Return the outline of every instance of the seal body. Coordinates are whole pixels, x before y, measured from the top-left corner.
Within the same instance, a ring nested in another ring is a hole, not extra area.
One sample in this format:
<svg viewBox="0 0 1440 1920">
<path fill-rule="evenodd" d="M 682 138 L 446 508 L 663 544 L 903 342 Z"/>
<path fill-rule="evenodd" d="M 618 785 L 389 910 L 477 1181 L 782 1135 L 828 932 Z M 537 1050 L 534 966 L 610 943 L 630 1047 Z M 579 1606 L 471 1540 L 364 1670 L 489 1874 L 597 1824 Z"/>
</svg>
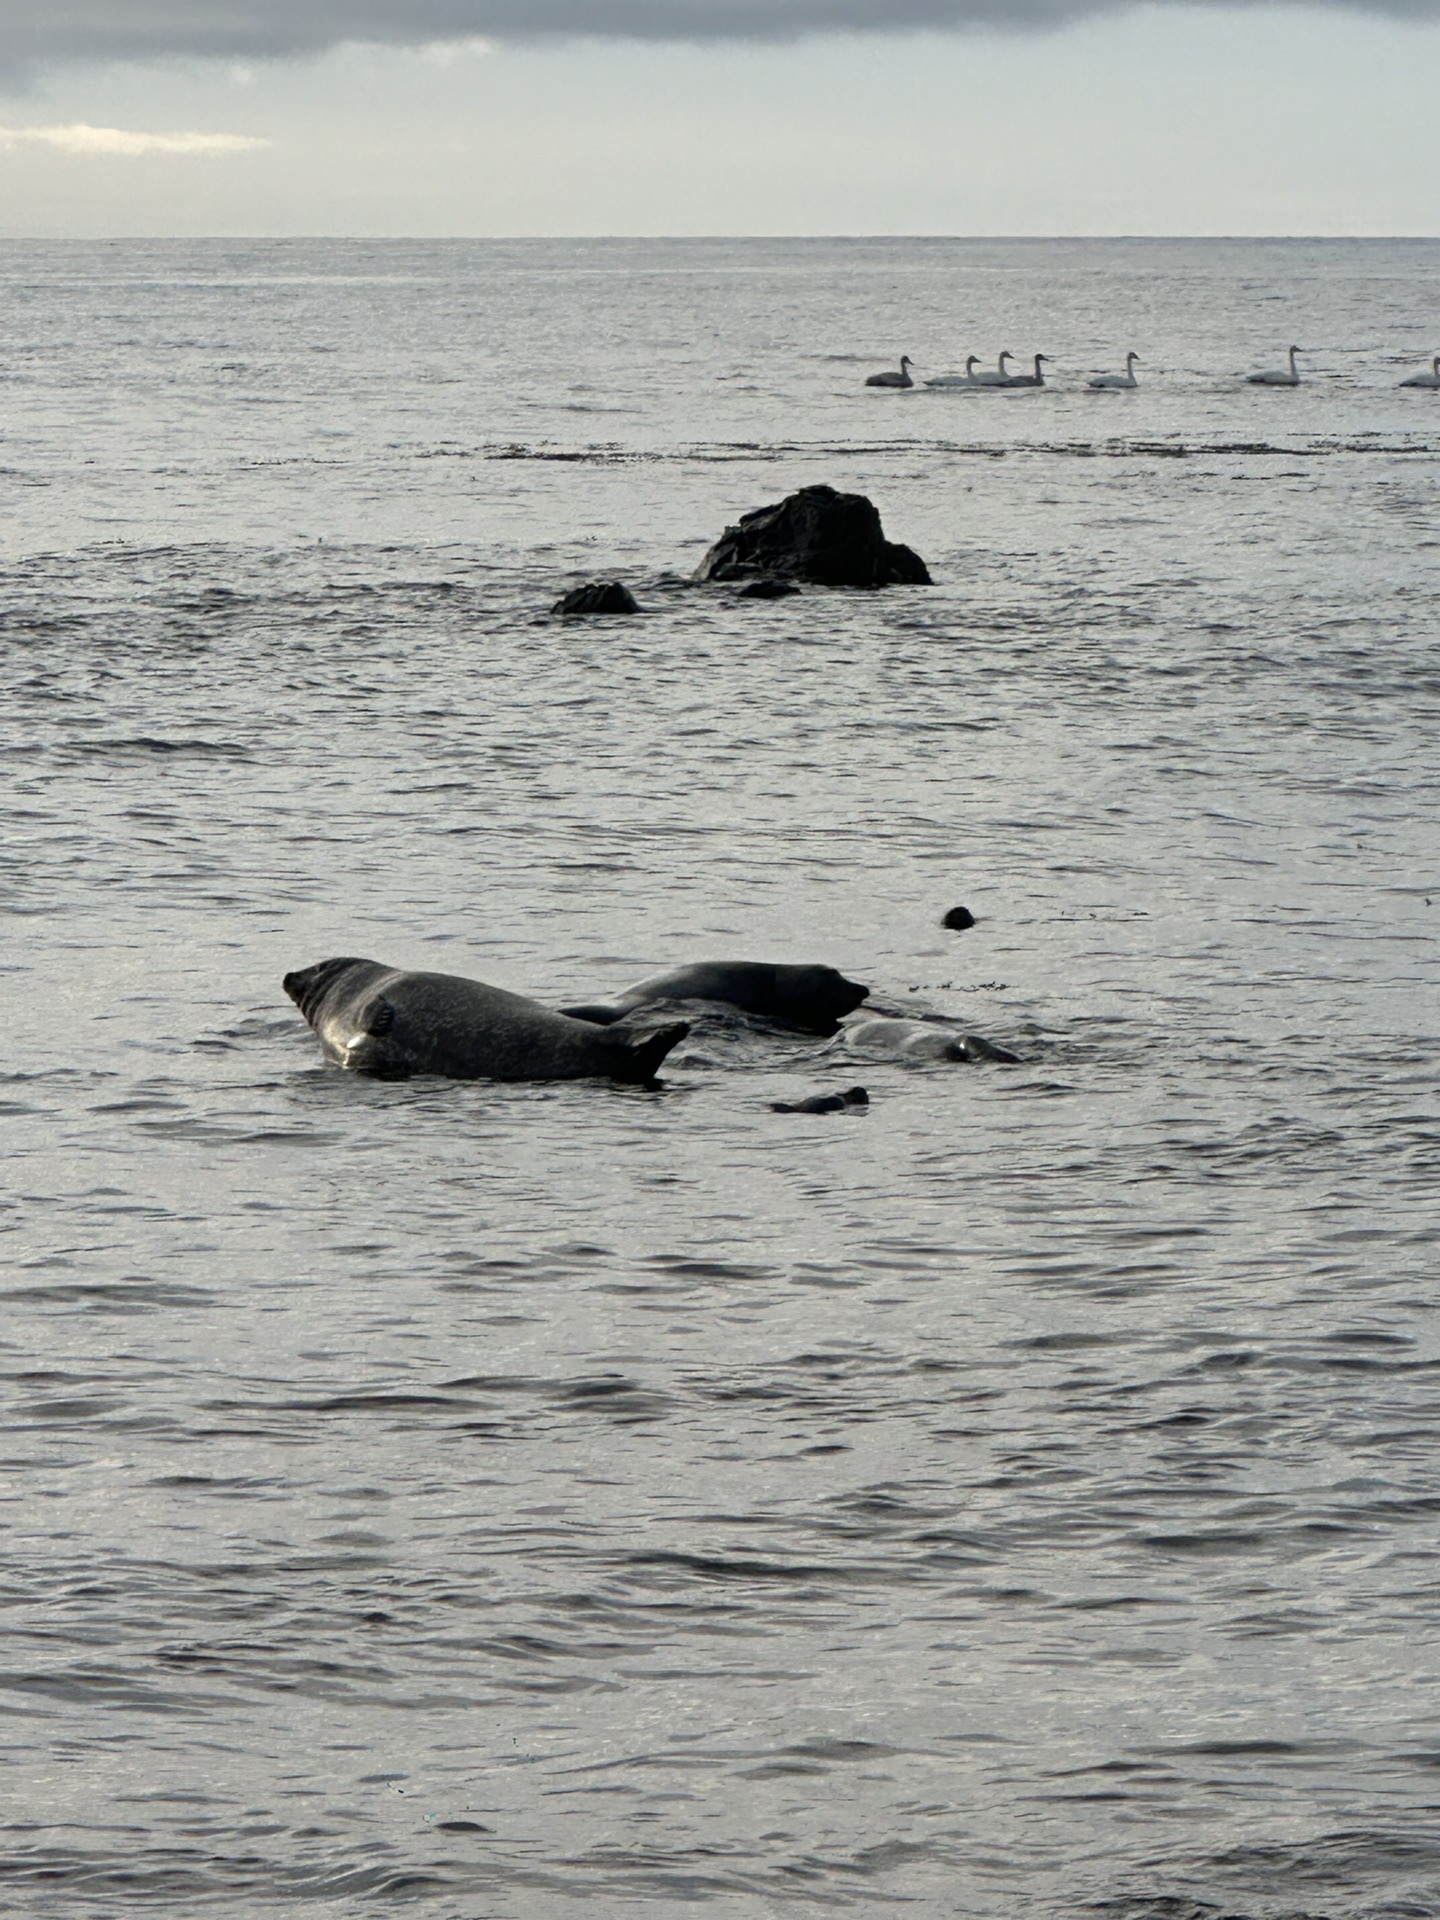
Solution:
<svg viewBox="0 0 1440 1920">
<path fill-rule="evenodd" d="M 771 1110 L 778 1113 L 821 1114 L 867 1107 L 869 1103 L 867 1090 L 859 1085 L 837 1093 L 812 1095 L 797 1102 L 770 1102 Z"/>
<path fill-rule="evenodd" d="M 391 968 L 372 960 L 342 956 L 284 976 L 284 989 L 319 1036 L 327 1057 L 349 1070 L 394 1080 L 422 1074 L 507 1081 L 536 1081 L 602 1077 L 641 1085 L 651 1080 L 667 1053 L 689 1032 L 686 1023 L 619 1023 L 606 1029 L 549 1010 L 522 996 L 459 976 Z"/>
<path fill-rule="evenodd" d="M 859 1022 L 845 1029 L 848 1043 L 865 1051 L 892 1052 L 911 1059 L 960 1063 L 993 1062 L 1019 1064 L 1019 1056 L 975 1034 L 961 1034 L 928 1022 L 893 1018 L 876 1018 Z"/>
<path fill-rule="evenodd" d="M 834 1033 L 839 1021 L 868 998 L 869 988 L 851 981 L 829 966 L 771 964 L 746 961 L 716 961 L 693 964 L 649 977 L 609 1002 L 570 1007 L 564 1011 L 575 1019 L 609 1026 L 642 1006 L 659 1001 L 703 1000 L 728 1004 L 748 1013 L 781 1020 L 794 1027 L 822 1034 Z"/>
</svg>

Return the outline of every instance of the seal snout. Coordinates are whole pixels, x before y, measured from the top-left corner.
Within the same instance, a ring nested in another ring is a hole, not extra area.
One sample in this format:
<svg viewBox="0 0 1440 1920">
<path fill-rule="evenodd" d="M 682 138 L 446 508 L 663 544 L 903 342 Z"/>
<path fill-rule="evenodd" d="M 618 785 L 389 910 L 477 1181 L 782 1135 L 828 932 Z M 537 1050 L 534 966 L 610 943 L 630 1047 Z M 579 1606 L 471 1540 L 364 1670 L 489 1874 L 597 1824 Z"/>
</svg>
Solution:
<svg viewBox="0 0 1440 1920">
<path fill-rule="evenodd" d="M 343 972 L 360 963 L 353 957 L 340 957 L 326 960 L 307 968 L 290 972 L 282 978 L 283 988 L 308 1021 L 313 1024 L 312 1016 L 334 982 Z"/>
</svg>

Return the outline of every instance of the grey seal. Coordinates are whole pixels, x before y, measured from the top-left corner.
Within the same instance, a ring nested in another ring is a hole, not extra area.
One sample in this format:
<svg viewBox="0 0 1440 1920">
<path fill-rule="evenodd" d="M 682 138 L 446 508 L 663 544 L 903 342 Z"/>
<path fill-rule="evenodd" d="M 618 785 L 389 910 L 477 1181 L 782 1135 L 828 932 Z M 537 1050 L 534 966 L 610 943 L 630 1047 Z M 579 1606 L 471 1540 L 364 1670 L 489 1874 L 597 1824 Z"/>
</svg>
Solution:
<svg viewBox="0 0 1440 1920">
<path fill-rule="evenodd" d="M 863 1050 L 894 1052 L 911 1059 L 974 1063 L 982 1061 L 1018 1064 L 1020 1056 L 975 1034 L 961 1034 L 928 1022 L 889 1018 L 876 1018 L 859 1022 L 846 1029 L 847 1043 Z"/>
<path fill-rule="evenodd" d="M 690 1030 L 685 1022 L 618 1023 L 606 1029 L 554 1012 L 522 996 L 463 977 L 393 968 L 364 958 L 339 957 L 284 976 L 284 989 L 319 1036 L 326 1055 L 344 1069 L 396 1080 L 418 1074 L 515 1082 L 599 1077 L 640 1085 L 651 1081 L 665 1056 Z"/>
<path fill-rule="evenodd" d="M 822 1034 L 833 1034 L 840 1019 L 868 998 L 869 988 L 848 980 L 829 966 L 775 964 L 746 961 L 713 961 L 693 964 L 649 977 L 608 1002 L 567 1007 L 563 1012 L 573 1019 L 609 1025 L 651 1002 L 697 999 L 730 1004 L 744 1012 L 774 1018 L 801 1029 Z"/>
<path fill-rule="evenodd" d="M 778 1113 L 818 1114 L 842 1111 L 852 1108 L 868 1108 L 869 1098 L 865 1087 L 856 1086 L 839 1093 L 813 1095 L 796 1102 L 770 1102 L 771 1110 Z"/>
</svg>

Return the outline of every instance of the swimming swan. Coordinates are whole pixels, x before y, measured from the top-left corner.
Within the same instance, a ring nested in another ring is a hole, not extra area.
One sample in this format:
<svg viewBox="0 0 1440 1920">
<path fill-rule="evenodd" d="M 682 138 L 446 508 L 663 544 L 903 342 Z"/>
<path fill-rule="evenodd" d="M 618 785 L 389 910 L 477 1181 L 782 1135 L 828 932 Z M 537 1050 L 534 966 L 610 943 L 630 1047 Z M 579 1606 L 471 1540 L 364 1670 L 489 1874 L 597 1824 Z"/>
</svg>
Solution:
<svg viewBox="0 0 1440 1920">
<path fill-rule="evenodd" d="M 975 374 L 973 378 L 973 384 L 993 387 L 1007 385 L 1009 378 L 1005 364 L 1007 360 L 1011 359 L 1015 356 L 1007 350 L 999 354 L 998 371 Z"/>
<path fill-rule="evenodd" d="M 1040 352 L 1034 356 L 1034 371 L 1030 375 L 1008 375 L 1003 384 L 1009 387 L 1040 387 L 1044 385 L 1044 377 L 1041 370 L 1042 364 L 1048 362 L 1049 357 Z"/>
<path fill-rule="evenodd" d="M 902 355 L 898 371 L 890 370 L 873 374 L 867 377 L 865 383 L 866 387 L 911 388 L 914 384 L 909 370 L 913 363 L 907 355 Z"/>
<path fill-rule="evenodd" d="M 1431 372 L 1424 374 L 1419 374 L 1402 380 L 1399 385 L 1406 388 L 1440 389 L 1440 356 L 1435 356 L 1432 361 Z"/>
<path fill-rule="evenodd" d="M 976 384 L 974 369 L 978 362 L 978 357 L 972 354 L 967 359 L 964 374 L 951 374 L 938 376 L 925 382 L 926 388 L 939 389 L 972 386 Z"/>
<path fill-rule="evenodd" d="M 1126 370 L 1124 374 L 1105 374 L 1090 379 L 1087 384 L 1090 390 L 1103 391 L 1132 390 L 1138 388 L 1138 382 L 1135 376 L 1134 367 L 1139 358 L 1137 353 L 1131 351 L 1126 354 Z"/>
<path fill-rule="evenodd" d="M 1247 383 L 1256 385 L 1294 387 L 1300 385 L 1300 380 L 1295 363 L 1298 348 L 1291 346 L 1288 350 L 1288 370 L 1269 370 L 1256 373 L 1247 377 Z"/>
</svg>

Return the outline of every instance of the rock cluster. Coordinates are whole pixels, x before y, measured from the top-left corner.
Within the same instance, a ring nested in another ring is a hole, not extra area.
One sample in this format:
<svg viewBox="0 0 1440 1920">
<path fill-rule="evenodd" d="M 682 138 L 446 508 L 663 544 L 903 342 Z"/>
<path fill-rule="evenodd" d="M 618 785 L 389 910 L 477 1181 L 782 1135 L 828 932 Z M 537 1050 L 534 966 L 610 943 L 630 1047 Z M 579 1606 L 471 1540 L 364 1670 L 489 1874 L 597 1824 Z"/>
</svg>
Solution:
<svg viewBox="0 0 1440 1920">
<path fill-rule="evenodd" d="M 753 510 L 723 532 L 691 581 L 663 580 L 662 587 L 717 583 L 734 587 L 740 599 L 780 599 L 800 592 L 800 582 L 826 587 L 871 589 L 893 585 L 930 585 L 933 581 L 924 561 L 908 546 L 886 540 L 877 508 L 866 496 L 819 484 L 800 489 L 777 503 Z M 569 591 L 550 609 L 555 616 L 632 615 L 642 611 L 627 587 L 614 580 L 588 582 Z"/>
<path fill-rule="evenodd" d="M 876 588 L 891 585 L 932 585 L 926 563 L 909 547 L 886 540 L 878 511 L 867 496 L 843 493 L 821 483 L 797 491 L 776 504 L 753 510 L 727 529 L 702 561 L 698 576 L 702 581 L 731 582 L 800 580 L 830 587 Z"/>
</svg>

